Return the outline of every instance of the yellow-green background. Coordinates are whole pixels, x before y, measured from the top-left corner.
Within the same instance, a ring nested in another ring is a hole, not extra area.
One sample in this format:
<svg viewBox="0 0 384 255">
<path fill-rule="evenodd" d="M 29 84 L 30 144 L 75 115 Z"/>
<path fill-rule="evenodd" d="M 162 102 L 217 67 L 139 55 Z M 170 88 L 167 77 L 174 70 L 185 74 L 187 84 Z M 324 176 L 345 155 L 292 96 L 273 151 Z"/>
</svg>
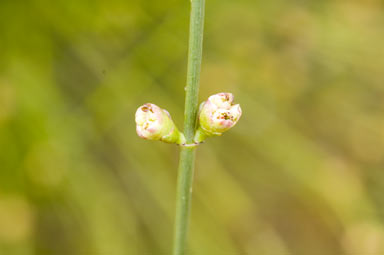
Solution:
<svg viewBox="0 0 384 255">
<path fill-rule="evenodd" d="M 216 92 L 232 92 L 243 110 L 242 118 L 236 127 L 221 137 L 211 139 L 198 148 L 193 199 L 189 254 L 198 255 L 382 255 L 384 251 L 384 3 L 378 0 L 207 0 L 204 56 L 200 92 L 201 101 Z M 169 110 L 178 126 L 182 127 L 189 15 L 189 0 L 0 0 L 0 255 L 171 255 L 178 153 L 177 146 L 142 140 L 135 133 L 134 112 L 140 104 L 151 102 Z"/>
</svg>

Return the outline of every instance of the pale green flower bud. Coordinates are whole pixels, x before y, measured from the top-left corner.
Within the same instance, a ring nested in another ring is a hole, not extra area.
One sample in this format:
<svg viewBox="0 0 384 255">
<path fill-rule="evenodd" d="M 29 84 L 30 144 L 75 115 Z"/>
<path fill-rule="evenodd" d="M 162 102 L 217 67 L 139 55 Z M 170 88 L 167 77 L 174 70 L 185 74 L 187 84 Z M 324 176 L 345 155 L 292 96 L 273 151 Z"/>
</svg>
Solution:
<svg viewBox="0 0 384 255">
<path fill-rule="evenodd" d="M 183 134 L 179 132 L 179 131 L 172 120 L 170 114 L 165 110 L 151 103 L 148 103 L 141 106 L 137 109 L 135 117 L 136 123 L 136 129 L 138 136 L 144 139 L 153 140 L 160 140 L 168 143 L 185 144 L 185 138 Z"/>
<path fill-rule="evenodd" d="M 234 105 L 233 102 L 234 96 L 230 93 L 219 93 L 209 97 L 207 101 L 203 102 L 200 106 L 199 115 L 199 126 L 195 138 L 195 142 L 199 143 L 203 141 L 206 137 L 213 136 L 219 136 L 226 131 L 235 125 L 238 121 L 241 116 L 242 112 L 241 108 L 239 104 Z"/>
</svg>

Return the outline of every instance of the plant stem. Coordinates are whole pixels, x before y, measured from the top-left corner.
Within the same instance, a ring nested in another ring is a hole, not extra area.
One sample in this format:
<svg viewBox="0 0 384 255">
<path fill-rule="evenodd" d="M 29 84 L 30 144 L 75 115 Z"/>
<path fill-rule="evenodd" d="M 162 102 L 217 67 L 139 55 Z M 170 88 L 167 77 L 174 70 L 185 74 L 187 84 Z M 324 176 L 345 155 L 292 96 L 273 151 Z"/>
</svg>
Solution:
<svg viewBox="0 0 384 255">
<path fill-rule="evenodd" d="M 186 247 L 188 230 L 190 210 L 190 203 L 192 191 L 193 174 L 194 170 L 195 148 L 182 147 L 180 154 L 179 170 L 178 181 L 177 193 L 176 212 L 176 216 L 175 225 L 174 240 L 173 255 L 182 255 L 186 254 Z"/>
<path fill-rule="evenodd" d="M 202 55 L 203 32 L 204 22 L 204 14 L 205 0 L 191 0 L 190 29 L 187 78 L 185 106 L 184 128 L 184 132 L 187 144 L 193 144 L 194 134 L 195 134 L 198 105 L 198 95 Z M 173 255 L 182 255 L 186 254 L 186 248 L 188 229 L 189 224 L 192 187 L 194 168 L 195 153 L 196 147 L 188 147 L 181 147 L 179 163 L 176 203 L 176 214 L 174 236 L 174 240 Z"/>
<path fill-rule="evenodd" d="M 188 59 L 187 82 L 186 90 L 185 109 L 184 128 L 184 132 L 186 137 L 187 143 L 192 143 L 194 135 L 196 124 L 196 116 L 198 108 L 198 95 L 200 76 L 202 53 L 203 34 L 204 20 L 204 10 L 205 0 L 192 0 L 191 3 L 190 30 L 189 48 Z"/>
</svg>

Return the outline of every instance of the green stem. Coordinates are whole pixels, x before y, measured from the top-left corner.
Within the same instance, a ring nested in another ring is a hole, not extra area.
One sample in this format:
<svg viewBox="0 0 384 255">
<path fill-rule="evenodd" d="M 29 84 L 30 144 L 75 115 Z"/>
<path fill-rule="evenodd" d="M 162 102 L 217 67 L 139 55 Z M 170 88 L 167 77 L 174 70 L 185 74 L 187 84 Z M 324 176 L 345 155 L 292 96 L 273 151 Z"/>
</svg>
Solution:
<svg viewBox="0 0 384 255">
<path fill-rule="evenodd" d="M 190 203 L 192 191 L 193 174 L 194 170 L 195 148 L 182 147 L 180 154 L 180 159 L 178 181 L 177 193 L 176 214 L 175 225 L 173 255 L 181 255 L 186 254 L 186 245 L 188 230 L 190 210 Z"/>
<path fill-rule="evenodd" d="M 192 145 L 195 132 L 198 107 L 198 95 L 202 55 L 203 32 L 204 22 L 204 14 L 205 0 L 191 0 L 190 31 L 188 59 L 187 81 L 186 90 L 185 109 L 184 128 L 184 132 L 187 144 Z M 195 152 L 196 148 L 194 146 L 190 147 L 183 146 L 180 151 L 180 155 L 178 175 L 176 210 L 174 240 L 173 255 L 182 255 L 186 254 L 186 247 L 190 213 L 191 198 L 194 167 Z"/>
</svg>

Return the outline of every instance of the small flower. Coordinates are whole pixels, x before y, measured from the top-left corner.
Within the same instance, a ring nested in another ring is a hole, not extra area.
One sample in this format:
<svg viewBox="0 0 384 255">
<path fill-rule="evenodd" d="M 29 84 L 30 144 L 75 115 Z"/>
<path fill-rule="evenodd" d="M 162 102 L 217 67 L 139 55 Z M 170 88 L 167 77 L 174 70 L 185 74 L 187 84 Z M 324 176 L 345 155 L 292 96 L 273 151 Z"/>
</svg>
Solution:
<svg viewBox="0 0 384 255">
<path fill-rule="evenodd" d="M 172 143 L 181 144 L 185 143 L 185 139 L 183 134 L 179 132 L 179 131 L 172 120 L 170 114 L 166 110 L 162 109 L 154 104 L 148 103 L 141 106 L 137 109 L 135 117 L 136 123 L 136 129 L 138 136 L 144 139 L 153 140 L 160 140 L 168 143 Z"/>
<path fill-rule="evenodd" d="M 213 136 L 219 136 L 226 131 L 235 125 L 238 121 L 242 113 L 241 108 L 239 104 L 233 105 L 233 101 L 234 97 L 231 93 L 219 93 L 209 97 L 207 101 L 203 102 L 200 107 L 199 116 L 199 127 L 196 133 L 195 142 L 202 142 L 206 137 Z"/>
</svg>

